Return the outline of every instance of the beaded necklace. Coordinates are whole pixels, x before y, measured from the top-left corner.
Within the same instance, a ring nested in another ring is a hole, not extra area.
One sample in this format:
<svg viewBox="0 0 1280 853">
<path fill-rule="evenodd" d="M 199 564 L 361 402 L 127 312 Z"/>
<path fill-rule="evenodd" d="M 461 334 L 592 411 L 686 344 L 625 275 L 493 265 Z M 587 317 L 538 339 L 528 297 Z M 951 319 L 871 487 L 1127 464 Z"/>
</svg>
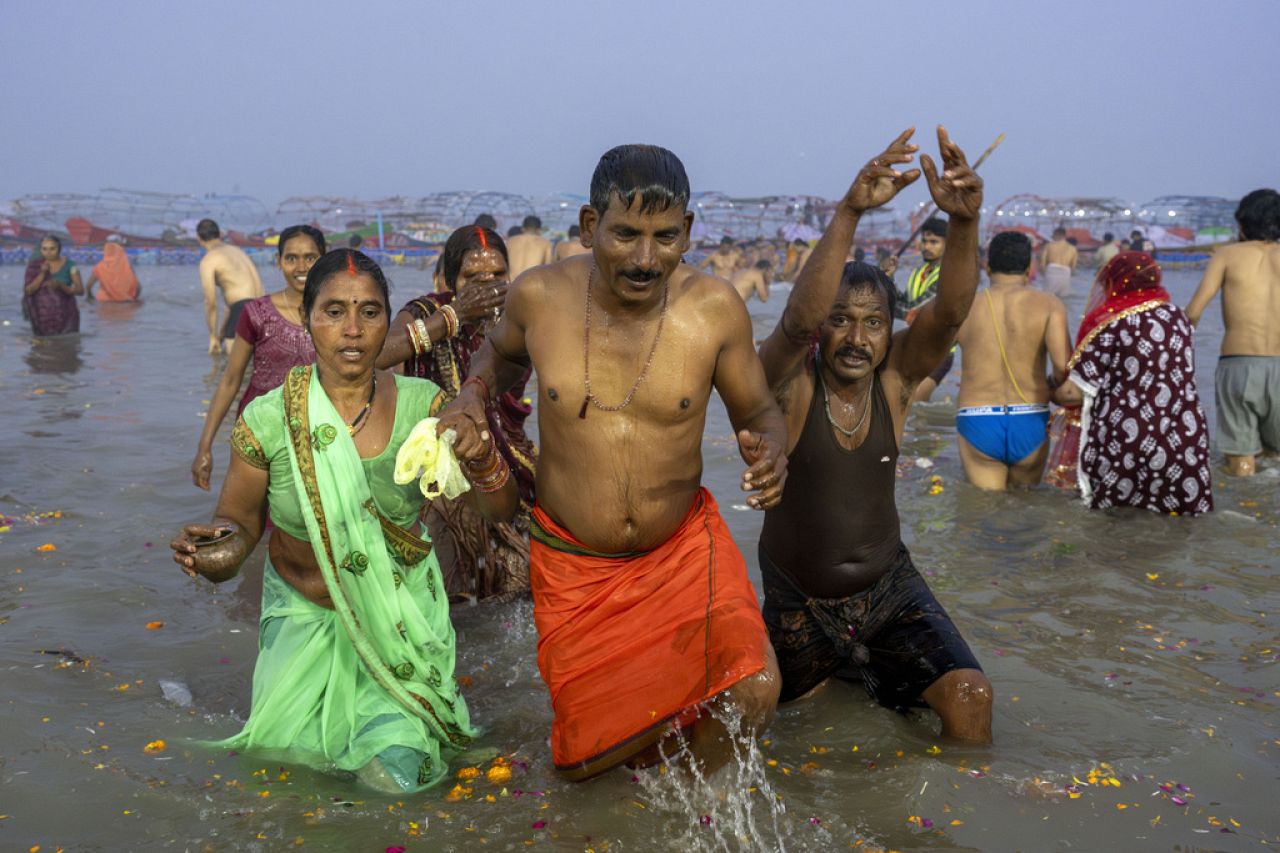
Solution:
<svg viewBox="0 0 1280 853">
<path fill-rule="evenodd" d="M 654 358 L 661 335 L 668 305 L 669 285 L 664 286 L 660 314 L 654 339 L 646 360 L 637 378 L 621 403 L 614 405 L 604 405 L 595 396 L 592 390 L 589 369 L 590 338 L 592 311 L 592 303 L 591 292 L 597 267 L 593 264 L 588 279 L 586 291 L 586 316 L 584 346 L 584 382 L 586 394 L 579 413 L 579 419 L 585 419 L 589 403 L 602 411 L 611 412 L 621 411 L 631 403 L 635 394 L 646 377 Z"/>
<path fill-rule="evenodd" d="M 866 394 L 862 413 L 853 429 L 846 429 L 836 422 L 831 413 L 829 402 L 829 394 L 826 384 L 822 382 L 824 397 L 824 410 L 828 421 L 835 429 L 848 438 L 853 438 L 861 429 L 869 412 L 871 400 L 871 390 Z"/>
<path fill-rule="evenodd" d="M 351 422 L 346 424 L 350 436 L 354 436 L 365 424 L 369 415 L 376 391 L 376 371 L 373 375 L 373 382 L 369 398 L 361 410 Z"/>
</svg>

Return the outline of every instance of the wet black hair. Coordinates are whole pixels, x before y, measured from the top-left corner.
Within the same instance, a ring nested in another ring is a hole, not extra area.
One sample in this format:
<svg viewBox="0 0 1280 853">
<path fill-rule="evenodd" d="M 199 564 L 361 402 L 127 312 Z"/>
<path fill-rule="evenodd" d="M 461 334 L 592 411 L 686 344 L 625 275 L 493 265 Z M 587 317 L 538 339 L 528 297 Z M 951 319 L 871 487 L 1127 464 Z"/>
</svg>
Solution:
<svg viewBox="0 0 1280 853">
<path fill-rule="evenodd" d="M 735 242 L 731 236 L 726 235 L 721 238 L 720 243 L 721 246 L 726 246 L 724 245 L 733 246 Z"/>
<path fill-rule="evenodd" d="M 490 213 L 481 213 L 476 218 L 473 224 L 480 227 L 496 231 L 498 226 L 495 218 Z"/>
<path fill-rule="evenodd" d="M 538 216 L 534 215 L 529 215 L 524 218 L 522 225 L 523 229 L 542 229 L 542 222 Z"/>
<path fill-rule="evenodd" d="M 898 292 L 890 278 L 877 266 L 861 262 L 848 262 L 844 267 L 838 293 L 847 289 L 854 292 L 878 289 L 885 293 L 887 317 L 890 325 L 889 343 L 883 359 L 875 368 L 877 372 L 888 364 L 888 355 L 892 348 L 892 323 L 897 311 Z"/>
<path fill-rule="evenodd" d="M 506 236 L 509 238 L 523 233 L 523 226 L 518 225 L 514 225 L 509 228 Z"/>
<path fill-rule="evenodd" d="M 765 259 L 761 259 L 754 264 L 755 268 L 763 270 L 767 270 L 772 269 L 772 265 L 769 261 Z"/>
<path fill-rule="evenodd" d="M 297 236 L 305 236 L 310 238 L 318 250 L 319 254 L 323 256 L 327 251 L 325 238 L 322 232 L 313 226 L 305 224 L 299 224 L 288 227 L 280 233 L 277 248 L 277 257 L 281 259 L 286 243 Z"/>
<path fill-rule="evenodd" d="M 847 262 L 844 267 L 840 284 L 840 290 L 848 289 L 856 291 L 878 288 L 886 294 L 888 315 L 891 319 L 896 315 L 897 291 L 891 279 L 877 266 L 862 262 Z"/>
<path fill-rule="evenodd" d="M 509 263 L 508 251 L 505 242 L 494 230 L 474 225 L 461 227 L 454 231 L 446 242 L 440 256 L 440 261 L 443 281 L 450 291 L 454 290 L 466 255 L 475 250 L 494 249 Z"/>
<path fill-rule="evenodd" d="M 61 253 L 63 246 L 61 239 L 53 234 L 47 234 L 42 237 L 40 242 L 51 241 L 55 243 L 58 249 L 59 253 Z"/>
<path fill-rule="evenodd" d="M 799 246 L 808 246 L 808 242 L 803 239 L 798 237 L 792 241 L 794 245 Z"/>
<path fill-rule="evenodd" d="M 391 315 L 389 297 L 389 285 L 379 265 L 371 258 L 362 252 L 348 248 L 340 248 L 327 252 L 312 266 L 307 275 L 302 298 L 302 317 L 309 328 L 309 319 L 319 292 L 328 279 L 337 274 L 345 274 L 353 271 L 370 276 L 378 286 L 386 309 L 386 321 L 390 325 Z"/>
<path fill-rule="evenodd" d="M 615 193 L 629 209 L 638 194 L 641 200 L 640 214 L 667 210 L 673 206 L 686 208 L 690 195 L 689 181 L 682 162 L 669 150 L 655 145 L 629 144 L 610 149 L 600 159 L 593 173 L 590 186 L 590 206 L 602 217 Z"/>
<path fill-rule="evenodd" d="M 946 239 L 948 225 L 947 220 L 936 217 L 931 217 L 922 225 L 921 230 L 922 235 L 927 234 L 934 235 Z"/>
<path fill-rule="evenodd" d="M 994 235 L 987 248 L 987 262 L 991 273 L 1018 275 L 1025 275 L 1029 270 L 1033 254 L 1031 242 L 1028 236 L 1018 231 L 1007 231 Z"/>
<path fill-rule="evenodd" d="M 1114 238 L 1113 232 L 1104 232 L 1103 238 L 1103 242 L 1107 243 L 1111 242 Z"/>
<path fill-rule="evenodd" d="M 853 255 L 853 260 L 856 262 L 864 262 L 866 255 L 866 251 L 862 248 L 856 248 Z"/>
<path fill-rule="evenodd" d="M 350 235 L 348 242 L 348 248 L 357 249 L 362 246 L 364 241 L 362 235 L 358 233 Z"/>
<path fill-rule="evenodd" d="M 1280 193 L 1273 189 L 1258 189 L 1244 196 L 1239 203 L 1235 216 L 1245 240 L 1280 241 Z"/>
<path fill-rule="evenodd" d="M 213 219 L 206 218 L 199 221 L 197 225 L 196 232 L 198 238 L 203 241 L 209 241 L 219 239 L 221 235 L 220 229 L 217 223 Z"/>
<path fill-rule="evenodd" d="M 575 225 L 570 225 L 567 232 L 567 236 L 571 238 L 580 237 L 581 232 L 579 225 L 573 224 Z"/>
</svg>

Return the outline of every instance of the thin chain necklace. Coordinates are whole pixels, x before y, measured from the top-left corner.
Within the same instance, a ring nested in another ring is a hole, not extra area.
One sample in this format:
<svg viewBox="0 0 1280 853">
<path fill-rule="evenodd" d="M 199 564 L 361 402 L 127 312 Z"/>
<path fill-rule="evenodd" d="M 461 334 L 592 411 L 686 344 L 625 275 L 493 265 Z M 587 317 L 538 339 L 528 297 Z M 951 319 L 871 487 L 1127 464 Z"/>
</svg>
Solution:
<svg viewBox="0 0 1280 853">
<path fill-rule="evenodd" d="M 824 409 L 828 422 L 839 432 L 849 438 L 855 437 L 864 424 L 870 408 L 871 397 L 870 389 L 865 396 L 865 401 L 862 414 L 859 418 L 857 424 L 851 429 L 844 429 L 832 416 L 829 404 L 829 393 L 825 382 L 822 382 L 824 397 Z"/>
<path fill-rule="evenodd" d="M 623 401 L 615 405 L 604 405 L 595 396 L 592 390 L 589 369 L 590 338 L 592 311 L 592 289 L 596 268 L 593 263 L 588 279 L 586 291 L 586 317 L 584 347 L 584 382 L 586 395 L 579 413 L 579 419 L 585 419 L 589 403 L 602 411 L 613 412 L 624 410 L 631 402 L 634 396 L 646 377 L 654 358 L 661 335 L 667 310 L 669 285 L 664 285 L 661 308 L 655 336 L 647 358 L 638 376 Z"/>
<path fill-rule="evenodd" d="M 348 429 L 349 435 L 353 436 L 360 431 L 367 422 L 376 391 L 376 371 L 373 375 L 373 382 L 369 398 L 361 410 L 351 422 L 346 424 Z"/>
</svg>

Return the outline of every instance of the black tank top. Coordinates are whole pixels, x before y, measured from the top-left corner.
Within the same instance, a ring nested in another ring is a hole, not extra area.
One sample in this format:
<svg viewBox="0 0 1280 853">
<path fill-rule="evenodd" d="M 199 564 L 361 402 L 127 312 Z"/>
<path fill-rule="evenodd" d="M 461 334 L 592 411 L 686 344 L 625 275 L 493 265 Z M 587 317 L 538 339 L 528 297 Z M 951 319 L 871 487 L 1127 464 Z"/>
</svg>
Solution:
<svg viewBox="0 0 1280 853">
<path fill-rule="evenodd" d="M 869 429 L 864 442 L 852 452 L 839 445 L 825 414 L 823 383 L 815 365 L 814 393 L 800 438 L 788 459 L 788 476 L 780 505 L 766 511 L 760 545 L 766 555 L 809 595 L 824 598 L 848 597 L 870 586 L 895 564 L 902 547 L 895 495 L 898 450 L 892 416 L 885 400 L 879 373 L 874 374 Z"/>
</svg>

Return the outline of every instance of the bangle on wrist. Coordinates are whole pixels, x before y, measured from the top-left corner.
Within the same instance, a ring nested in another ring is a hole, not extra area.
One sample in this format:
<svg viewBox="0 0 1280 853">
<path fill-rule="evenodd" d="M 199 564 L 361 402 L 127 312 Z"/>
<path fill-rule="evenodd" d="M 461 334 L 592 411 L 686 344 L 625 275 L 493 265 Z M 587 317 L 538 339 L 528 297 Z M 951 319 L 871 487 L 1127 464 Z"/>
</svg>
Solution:
<svg viewBox="0 0 1280 853">
<path fill-rule="evenodd" d="M 419 318 L 414 320 L 412 325 L 415 327 L 422 349 L 421 354 L 425 355 L 432 351 L 433 345 L 425 321 Z"/>
<path fill-rule="evenodd" d="M 479 385 L 482 390 L 482 397 L 487 408 L 491 401 L 491 396 L 489 387 L 483 378 L 477 375 L 471 375 L 463 382 L 461 388 L 464 388 L 472 383 Z"/>
<path fill-rule="evenodd" d="M 459 320 L 455 308 L 451 305 L 442 305 L 438 312 L 444 316 L 446 325 L 446 336 L 450 338 L 456 336 L 459 326 Z"/>
</svg>

